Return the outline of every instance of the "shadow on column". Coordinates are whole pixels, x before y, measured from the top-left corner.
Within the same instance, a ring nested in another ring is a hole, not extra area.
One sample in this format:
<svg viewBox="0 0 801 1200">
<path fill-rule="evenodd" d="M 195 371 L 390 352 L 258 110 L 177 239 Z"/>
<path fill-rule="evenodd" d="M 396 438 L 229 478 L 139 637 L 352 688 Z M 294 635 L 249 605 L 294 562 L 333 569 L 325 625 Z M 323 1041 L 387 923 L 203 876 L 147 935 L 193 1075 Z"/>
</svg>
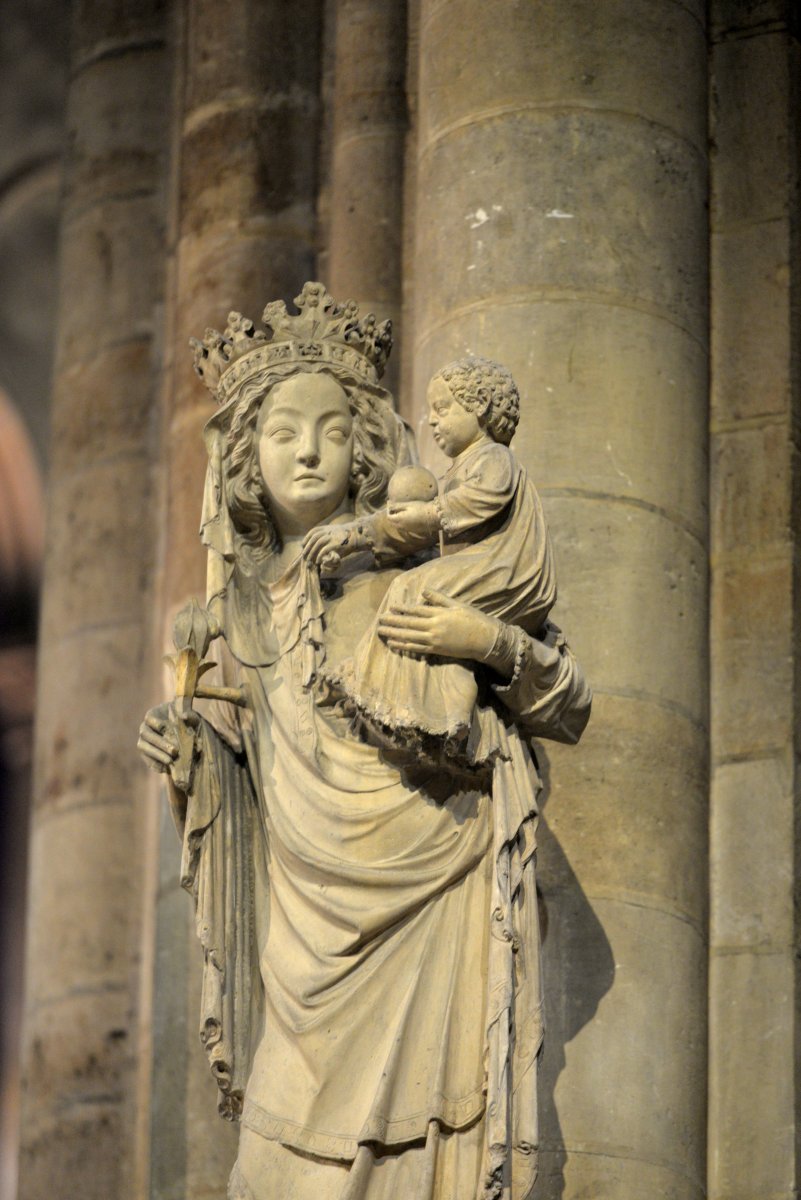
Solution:
<svg viewBox="0 0 801 1200">
<path fill-rule="evenodd" d="M 560 1200 L 564 1195 L 564 1169 L 568 1156 L 564 1143 L 556 1100 L 556 1085 L 566 1063 L 566 1046 L 593 1017 L 603 996 L 611 989 L 614 978 L 614 958 L 609 941 L 545 816 L 541 814 L 538 832 L 538 868 L 540 915 L 543 932 L 543 960 L 545 1003 L 545 1041 L 538 1074 L 538 1090 L 540 1125 L 540 1156 L 539 1175 L 531 1200 Z M 550 791 L 550 768 L 546 752 L 538 744 L 537 759 L 543 784 L 539 807 L 544 810 Z"/>
</svg>

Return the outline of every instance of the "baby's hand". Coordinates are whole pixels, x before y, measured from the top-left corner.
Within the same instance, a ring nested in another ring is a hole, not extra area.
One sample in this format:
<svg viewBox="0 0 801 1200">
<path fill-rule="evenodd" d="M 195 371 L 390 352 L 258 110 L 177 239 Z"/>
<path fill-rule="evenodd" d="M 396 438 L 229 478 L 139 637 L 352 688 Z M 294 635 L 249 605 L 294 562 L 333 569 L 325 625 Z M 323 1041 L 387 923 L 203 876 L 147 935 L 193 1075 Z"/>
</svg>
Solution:
<svg viewBox="0 0 801 1200">
<path fill-rule="evenodd" d="M 304 557 L 312 564 L 322 568 L 324 574 L 333 573 L 343 558 L 369 547 L 369 540 L 361 524 L 357 522 L 352 524 L 326 525 L 317 526 L 308 533 L 305 539 L 302 552 Z"/>
<path fill-rule="evenodd" d="M 427 535 L 436 533 L 440 527 L 440 520 L 438 508 L 434 502 L 414 501 L 388 503 L 387 513 L 392 522 L 402 530 L 417 535 Z"/>
</svg>

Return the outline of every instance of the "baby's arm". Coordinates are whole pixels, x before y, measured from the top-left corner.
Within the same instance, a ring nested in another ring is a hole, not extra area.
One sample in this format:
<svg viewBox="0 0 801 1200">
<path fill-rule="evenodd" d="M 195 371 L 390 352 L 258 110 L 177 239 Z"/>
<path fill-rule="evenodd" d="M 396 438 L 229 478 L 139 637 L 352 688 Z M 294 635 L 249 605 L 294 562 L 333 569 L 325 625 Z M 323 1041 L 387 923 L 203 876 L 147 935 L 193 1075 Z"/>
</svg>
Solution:
<svg viewBox="0 0 801 1200">
<path fill-rule="evenodd" d="M 421 547 L 420 539 L 425 539 L 422 544 L 429 546 L 436 544 L 441 526 L 440 509 L 437 501 L 428 501 L 411 500 L 407 501 L 389 502 L 386 515 L 402 536 L 407 535 L 414 539 L 413 550 Z"/>
</svg>

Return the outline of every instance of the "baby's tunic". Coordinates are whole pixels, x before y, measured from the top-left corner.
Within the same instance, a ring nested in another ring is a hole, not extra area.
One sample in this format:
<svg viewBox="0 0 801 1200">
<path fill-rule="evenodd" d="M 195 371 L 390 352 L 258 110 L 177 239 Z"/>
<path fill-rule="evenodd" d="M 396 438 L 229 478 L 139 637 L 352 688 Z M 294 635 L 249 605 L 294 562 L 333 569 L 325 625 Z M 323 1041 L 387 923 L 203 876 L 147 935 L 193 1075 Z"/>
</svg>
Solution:
<svg viewBox="0 0 801 1200">
<path fill-rule="evenodd" d="M 442 557 L 404 574 L 394 587 L 439 589 L 451 598 L 474 604 L 485 612 L 536 634 L 557 597 L 550 542 L 538 495 L 527 474 L 508 447 L 488 441 L 466 451 L 456 459 L 442 481 L 442 493 L 437 502 L 442 521 Z"/>
<path fill-rule="evenodd" d="M 445 553 L 451 553 L 462 544 L 476 542 L 489 531 L 489 524 L 501 516 L 512 500 L 514 490 L 516 462 L 510 448 L 488 440 L 470 448 L 456 458 L 441 480 L 441 493 L 435 503 L 439 513 Z"/>
<path fill-rule="evenodd" d="M 366 718 L 404 740 L 419 732 L 423 737 L 446 738 L 453 744 L 470 738 L 478 692 L 474 669 L 456 662 L 400 654 L 388 648 L 376 631 L 384 611 L 424 603 L 427 592 L 436 591 L 536 635 L 556 599 L 556 586 L 549 538 L 537 492 L 511 450 L 488 439 L 459 455 L 443 479 L 443 490 L 437 501 L 442 530 L 442 556 L 403 573 L 392 584 L 375 621 L 358 646 L 352 661 L 335 680 Z"/>
</svg>

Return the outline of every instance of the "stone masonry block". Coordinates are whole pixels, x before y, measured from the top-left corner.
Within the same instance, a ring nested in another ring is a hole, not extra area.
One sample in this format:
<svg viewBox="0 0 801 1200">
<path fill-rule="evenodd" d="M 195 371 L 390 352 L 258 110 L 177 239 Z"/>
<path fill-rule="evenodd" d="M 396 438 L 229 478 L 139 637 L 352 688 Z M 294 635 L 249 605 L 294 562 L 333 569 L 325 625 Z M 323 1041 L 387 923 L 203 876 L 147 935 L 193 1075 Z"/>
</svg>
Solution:
<svg viewBox="0 0 801 1200">
<path fill-rule="evenodd" d="M 791 1197 L 795 1183 L 794 1124 L 794 1045 L 797 1035 L 794 1011 L 795 965 L 789 947 L 784 953 L 713 955 L 710 968 L 711 1010 L 710 1047 L 710 1145 L 715 1149 L 710 1158 L 709 1200 L 762 1200 L 767 1197 Z M 758 1068 L 744 1072 L 744 1056 L 759 1059 Z"/>
<path fill-rule="evenodd" d="M 561 1134 L 571 1164 L 571 1148 L 657 1164 L 701 1187 L 704 1168 L 706 1090 L 706 949 L 703 937 L 683 921 L 648 908 L 587 896 L 582 897 L 597 922 L 593 926 L 575 903 L 554 906 L 544 947 L 545 991 L 548 1021 L 541 1079 L 542 1133 L 546 1145 Z M 630 1193 L 616 1193 L 636 1197 L 648 1194 L 639 1187 Z M 585 968 L 588 973 L 584 986 L 577 986 Z M 702 1195 L 689 1187 L 681 1196 Z M 567 1196 L 583 1194 L 569 1189 Z"/>
<path fill-rule="evenodd" d="M 156 399 L 154 349 L 151 337 L 145 336 L 99 350 L 95 356 L 68 366 L 54 380 L 52 423 L 52 459 L 54 472 L 68 474 L 76 469 L 88 466 L 96 459 L 112 455 L 131 455 L 142 451 L 144 436 L 151 427 Z"/>
<path fill-rule="evenodd" d="M 152 529 L 153 500 L 152 465 L 143 454 L 137 453 L 92 464 L 54 482 L 51 493 L 48 532 L 48 594 L 45 604 L 43 634 L 49 640 L 69 635 L 81 629 L 106 622 L 137 622 L 148 602 L 154 545 Z M 125 545 L 125 554 L 118 554 L 119 545 Z"/>
<path fill-rule="evenodd" d="M 298 0 L 290 6 L 279 0 L 259 0 L 255 3 L 221 5 L 215 0 L 193 0 L 187 31 L 187 50 L 189 65 L 186 81 L 185 107 L 189 113 L 204 105 L 241 97 L 243 93 L 265 95 L 271 108 L 292 106 L 307 110 L 315 107 L 319 68 L 317 51 L 320 34 L 320 0 Z M 287 138 L 285 146 L 295 145 Z"/>
<path fill-rule="evenodd" d="M 537 744 L 537 758 L 546 783 L 539 834 L 538 879 L 541 888 L 557 907 L 578 878 L 586 891 L 673 912 L 703 930 L 706 926 L 706 875 L 686 868 L 705 855 L 708 835 L 707 755 L 705 732 L 672 711 L 635 699 L 599 694 L 594 696 L 592 717 L 578 748 L 543 742 Z"/>
<path fill-rule="evenodd" d="M 33 1134 L 51 1129 L 60 1107 L 68 1105 L 79 1107 L 101 1093 L 118 1095 L 129 1082 L 129 1077 L 136 1067 L 136 1055 L 132 1037 L 130 996 L 125 981 L 116 986 L 90 989 L 78 986 L 58 996 L 44 996 L 31 1008 L 26 1028 L 25 1071 L 27 1085 L 37 1094 L 38 1104 L 26 1114 L 27 1130 Z"/>
<path fill-rule="evenodd" d="M 95 1100 L 59 1112 L 57 1118 L 37 1135 L 24 1138 L 20 1155 L 20 1194 L 29 1197 L 45 1197 L 54 1195 L 54 1181 L 66 1181 L 69 1195 L 85 1200 L 109 1200 L 126 1194 L 126 1119 L 119 1097 L 109 1098 L 104 1095 Z"/>
<path fill-rule="evenodd" d="M 731 222 L 762 222 L 779 217 L 789 217 L 790 191 L 787 186 L 793 150 L 789 82 L 789 62 L 787 36 L 780 30 L 755 36 L 733 38 L 715 46 L 712 59 L 711 126 L 713 152 L 712 167 L 712 228 L 724 227 Z"/>
<path fill-rule="evenodd" d="M 43 641 L 40 660 L 42 673 L 38 707 L 39 735 L 36 746 L 34 806 L 41 812 L 94 804 L 105 799 L 117 802 L 127 801 L 137 788 L 145 768 L 135 748 L 142 711 L 143 680 L 153 665 L 150 647 L 138 622 L 79 631 L 58 643 Z"/>
<path fill-rule="evenodd" d="M 739 227 L 713 234 L 711 245 L 712 273 L 715 283 L 711 314 L 713 347 L 711 401 L 713 423 L 789 412 L 791 400 L 790 341 L 792 333 L 790 299 L 787 289 L 791 253 L 789 224 L 782 219 L 765 224 Z"/>
<path fill-rule="evenodd" d="M 110 3 L 105 0 L 77 0 L 72 7 L 72 23 L 71 56 L 74 63 L 78 63 L 113 46 L 159 41 L 165 36 L 167 11 L 165 0 L 139 0 L 135 5 Z"/>
<path fill-rule="evenodd" d="M 28 947 L 28 990 L 40 1005 L 80 991 L 128 987 L 136 925 L 138 879 L 133 867 L 137 860 L 135 801 L 128 796 L 111 803 L 97 803 L 89 810 L 78 802 L 39 821 L 33 835 L 30 874 L 32 903 Z M 68 920 L 54 914 L 69 914 Z"/>
<path fill-rule="evenodd" d="M 713 948 L 785 949 L 793 943 L 794 841 L 794 802 L 791 767 L 786 753 L 764 758 L 720 764 L 713 777 L 711 803 L 711 937 Z"/>
<path fill-rule="evenodd" d="M 418 212 L 429 216 L 418 224 L 417 257 L 438 287 L 422 289 L 416 319 L 418 329 L 446 319 L 452 311 L 480 301 L 498 303 L 539 292 L 559 300 L 579 296 L 658 312 L 704 342 L 707 328 L 706 305 L 707 250 L 704 214 L 705 174 L 695 151 L 672 133 L 636 123 L 610 120 L 602 113 L 555 109 L 504 114 L 478 124 L 458 126 L 420 158 L 418 184 Z"/>
<path fill-rule="evenodd" d="M 636 1157 L 629 1158 L 613 1153 L 609 1147 L 587 1143 L 583 1140 L 577 1145 L 551 1147 L 547 1142 L 540 1152 L 540 1177 L 534 1189 L 532 1200 L 551 1200 L 556 1197 L 574 1200 L 637 1200 L 643 1197 L 665 1200 L 706 1200 L 706 1190 L 700 1177 L 689 1178 L 684 1172 L 661 1164 L 647 1163 Z"/>
<path fill-rule="evenodd" d="M 661 516 L 635 505 L 581 496 L 544 496 L 544 507 L 556 550 L 560 592 L 553 616 L 565 629 L 588 678 L 601 691 L 649 699 L 682 713 L 690 720 L 704 727 L 707 719 L 707 691 L 706 554 L 703 546 L 683 529 Z"/>
<path fill-rule="evenodd" d="M 70 93 L 69 118 L 70 150 L 66 164 L 67 205 L 76 207 L 97 202 L 105 196 L 153 190 L 161 186 L 160 174 L 167 150 L 167 128 L 164 117 L 169 98 L 164 58 L 167 53 L 163 45 L 151 44 L 146 49 L 101 60 L 75 77 Z"/>
<path fill-rule="evenodd" d="M 713 571 L 711 596 L 712 740 L 714 758 L 745 757 L 790 744 L 795 717 L 793 696 L 792 585 L 792 559 L 789 551 L 780 557 L 721 565 Z"/>
<path fill-rule="evenodd" d="M 645 0 L 606 0 L 602 8 L 590 0 L 572 0 L 568 16 L 561 0 L 541 0 L 536 4 L 477 5 L 468 0 L 423 4 L 422 16 L 429 53 L 421 59 L 421 87 L 428 100 L 424 107 L 423 144 L 449 126 L 495 108 L 560 106 L 604 110 L 622 120 L 637 120 L 671 130 L 692 144 L 699 155 L 705 153 L 706 69 L 705 11 L 703 3 L 654 5 Z M 676 65 L 682 63 L 679 87 Z"/>
<path fill-rule="evenodd" d="M 123 340 L 153 333 L 156 305 L 160 299 L 163 282 L 162 232 L 159 214 L 153 196 L 146 196 L 104 201 L 73 216 L 63 237 L 60 283 L 60 315 L 57 372 L 79 360 L 92 361 L 100 349 Z M 118 387 L 124 388 L 124 379 L 119 379 Z"/>
<path fill-rule="evenodd" d="M 711 542 L 716 555 L 738 554 L 752 562 L 773 553 L 789 550 L 793 532 L 792 491 L 793 450 L 787 423 L 783 421 L 755 427 L 750 425 L 716 434 L 712 439 L 711 456 L 711 493 L 712 497 Z"/>
</svg>

